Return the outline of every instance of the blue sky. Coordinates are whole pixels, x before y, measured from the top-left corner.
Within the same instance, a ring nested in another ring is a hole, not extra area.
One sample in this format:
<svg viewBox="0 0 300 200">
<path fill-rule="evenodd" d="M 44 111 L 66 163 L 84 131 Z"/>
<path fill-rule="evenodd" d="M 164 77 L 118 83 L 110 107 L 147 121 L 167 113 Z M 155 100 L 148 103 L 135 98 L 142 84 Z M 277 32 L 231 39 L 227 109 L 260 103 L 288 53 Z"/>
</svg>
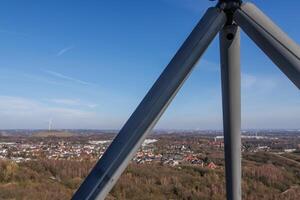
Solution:
<svg viewBox="0 0 300 200">
<path fill-rule="evenodd" d="M 0 10 L 0 92 L 0 129 L 15 128 L 47 128 L 49 119 L 52 119 L 54 128 L 86 128 L 117 129 L 122 126 L 167 64 L 194 26 L 204 13 L 206 8 L 216 3 L 204 0 L 107 1 L 63 1 L 59 0 L 39 1 L 11 1 L 1 1 Z M 300 92 L 255 45 L 242 33 L 242 125 L 244 129 L 253 128 L 300 128 Z M 218 36 L 213 42 L 182 89 L 163 116 L 157 127 L 169 129 L 222 129 L 222 123 Z M 300 21 L 299 12 L 300 2 L 295 0 L 269 2 L 261 0 L 253 1 L 299 44 L 300 40 Z"/>
</svg>

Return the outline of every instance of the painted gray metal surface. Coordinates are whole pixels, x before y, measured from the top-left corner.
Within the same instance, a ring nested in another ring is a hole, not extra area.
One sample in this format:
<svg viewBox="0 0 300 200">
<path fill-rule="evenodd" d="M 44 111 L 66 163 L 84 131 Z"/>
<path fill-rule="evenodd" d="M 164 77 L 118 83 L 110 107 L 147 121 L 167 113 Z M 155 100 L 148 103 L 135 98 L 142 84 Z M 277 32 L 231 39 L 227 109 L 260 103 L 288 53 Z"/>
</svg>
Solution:
<svg viewBox="0 0 300 200">
<path fill-rule="evenodd" d="M 226 22 L 226 16 L 230 19 L 234 18 L 237 23 L 288 77 L 300 90 L 300 47 L 293 41 L 256 7 L 252 4 L 246 3 L 239 8 L 235 6 L 231 7 L 234 2 L 241 2 L 237 0 L 220 0 L 218 5 L 226 10 L 226 14 L 224 12 L 217 8 L 210 8 L 181 47 L 174 57 L 121 130 L 110 146 L 72 198 L 75 200 L 89 199 L 104 199 L 126 167 L 138 149 L 148 133 L 154 126 L 191 72 L 196 63 L 217 33 L 222 29 L 220 34 L 222 90 L 223 118 L 225 149 L 226 181 L 227 199 L 234 200 L 241 200 L 241 149 L 240 130 L 241 126 L 240 77 L 240 41 L 239 30 L 236 25 L 231 25 L 232 21 L 228 20 L 226 27 L 222 28 Z M 231 6 L 226 5 L 230 3 Z"/>
<path fill-rule="evenodd" d="M 246 33 L 264 52 L 280 69 L 300 90 L 300 46 L 291 39 L 275 24 L 261 11 L 252 3 L 243 3 L 241 8 L 236 11 L 234 15 L 234 19 L 237 23 Z"/>
<path fill-rule="evenodd" d="M 110 146 L 74 195 L 72 200 L 99 199 L 104 199 L 108 193 L 112 188 L 138 149 L 145 138 L 147 133 L 151 130 L 188 76 L 196 63 L 216 35 L 222 28 L 226 22 L 226 16 L 224 12 L 217 8 L 209 8 L 203 17 L 186 40 L 158 79 L 137 108 L 116 137 Z"/>
<path fill-rule="evenodd" d="M 221 76 L 222 90 L 223 121 L 224 142 L 225 148 L 225 162 L 226 184 L 226 194 L 228 200 L 241 200 L 241 126 L 241 83 L 240 60 L 240 32 L 237 25 L 226 25 L 220 33 Z"/>
</svg>

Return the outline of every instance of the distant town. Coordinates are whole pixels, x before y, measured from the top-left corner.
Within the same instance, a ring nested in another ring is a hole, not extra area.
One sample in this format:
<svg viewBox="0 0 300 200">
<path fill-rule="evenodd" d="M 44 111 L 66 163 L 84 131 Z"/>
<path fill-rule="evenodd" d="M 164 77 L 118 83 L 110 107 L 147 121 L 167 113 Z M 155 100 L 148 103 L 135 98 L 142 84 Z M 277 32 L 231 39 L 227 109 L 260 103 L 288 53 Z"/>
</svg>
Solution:
<svg viewBox="0 0 300 200">
<path fill-rule="evenodd" d="M 78 130 L 3 130 L 0 133 L 0 159 L 13 161 L 17 163 L 40 159 L 61 160 L 76 160 L 80 161 L 88 159 L 97 160 L 102 156 L 114 137 L 118 133 L 114 131 Z M 156 131 L 150 135 L 144 142 L 132 161 L 137 164 L 158 163 L 164 165 L 176 166 L 183 164 L 190 164 L 213 169 L 217 168 L 223 153 L 224 144 L 222 132 L 209 130 L 205 131 L 198 131 L 192 130 L 190 131 Z M 242 152 L 270 152 L 279 155 L 285 153 L 300 151 L 300 130 L 251 130 L 242 132 Z"/>
</svg>

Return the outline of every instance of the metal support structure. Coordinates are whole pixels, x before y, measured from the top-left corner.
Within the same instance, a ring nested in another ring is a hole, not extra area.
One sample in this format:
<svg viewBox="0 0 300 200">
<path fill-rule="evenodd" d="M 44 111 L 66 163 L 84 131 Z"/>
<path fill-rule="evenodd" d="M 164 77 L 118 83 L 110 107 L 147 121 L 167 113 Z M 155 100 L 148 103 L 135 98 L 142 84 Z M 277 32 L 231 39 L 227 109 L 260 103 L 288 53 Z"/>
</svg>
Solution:
<svg viewBox="0 0 300 200">
<path fill-rule="evenodd" d="M 241 138 L 240 134 L 241 126 L 241 84 L 240 61 L 240 34 L 238 26 L 234 24 L 224 27 L 220 33 L 221 76 L 222 90 L 223 118 L 224 146 L 225 144 L 225 161 L 226 183 L 226 187 L 227 199 L 232 200 L 241 200 Z"/>
<path fill-rule="evenodd" d="M 74 195 L 72 200 L 97 199 L 104 199 L 108 193 L 112 188 L 135 154 L 145 138 L 147 134 L 153 127 L 176 94 L 192 70 L 194 66 L 216 35 L 226 23 L 226 16 L 224 12 L 218 8 L 209 8 L 203 17 L 197 25 L 153 86 L 137 108 L 99 161 Z"/>
<path fill-rule="evenodd" d="M 291 39 L 274 23 L 261 11 L 252 3 L 244 3 L 234 14 L 234 19 L 236 22 L 246 33 L 264 52 L 280 69 L 300 90 L 300 46 L 298 45 Z"/>
<path fill-rule="evenodd" d="M 220 41 L 223 117 L 225 152 L 226 184 L 227 200 L 241 200 L 241 138 L 240 134 L 241 126 L 241 102 L 240 45 L 240 34 L 238 24 L 242 28 L 300 90 L 300 47 L 294 42 L 257 8 L 252 4 L 247 3 L 243 4 L 241 0 L 219 0 L 217 6 L 208 10 L 181 47 L 129 119 L 125 124 L 104 154 L 81 185 L 72 198 L 74 200 L 85 200 L 104 199 L 116 182 L 141 145 L 147 134 L 154 126 L 191 72 L 197 62 L 218 32 L 220 31 Z"/>
</svg>

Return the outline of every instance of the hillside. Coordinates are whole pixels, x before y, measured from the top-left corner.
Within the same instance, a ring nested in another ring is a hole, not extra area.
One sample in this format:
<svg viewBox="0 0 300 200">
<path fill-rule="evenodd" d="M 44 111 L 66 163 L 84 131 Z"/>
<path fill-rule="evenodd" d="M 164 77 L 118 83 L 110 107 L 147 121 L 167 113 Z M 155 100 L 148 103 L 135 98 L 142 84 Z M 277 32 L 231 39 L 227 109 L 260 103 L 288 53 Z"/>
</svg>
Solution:
<svg viewBox="0 0 300 200">
<path fill-rule="evenodd" d="M 32 136 L 35 137 L 68 137 L 77 136 L 77 134 L 75 133 L 64 131 L 40 131 L 42 132 L 33 133 Z"/>
</svg>

